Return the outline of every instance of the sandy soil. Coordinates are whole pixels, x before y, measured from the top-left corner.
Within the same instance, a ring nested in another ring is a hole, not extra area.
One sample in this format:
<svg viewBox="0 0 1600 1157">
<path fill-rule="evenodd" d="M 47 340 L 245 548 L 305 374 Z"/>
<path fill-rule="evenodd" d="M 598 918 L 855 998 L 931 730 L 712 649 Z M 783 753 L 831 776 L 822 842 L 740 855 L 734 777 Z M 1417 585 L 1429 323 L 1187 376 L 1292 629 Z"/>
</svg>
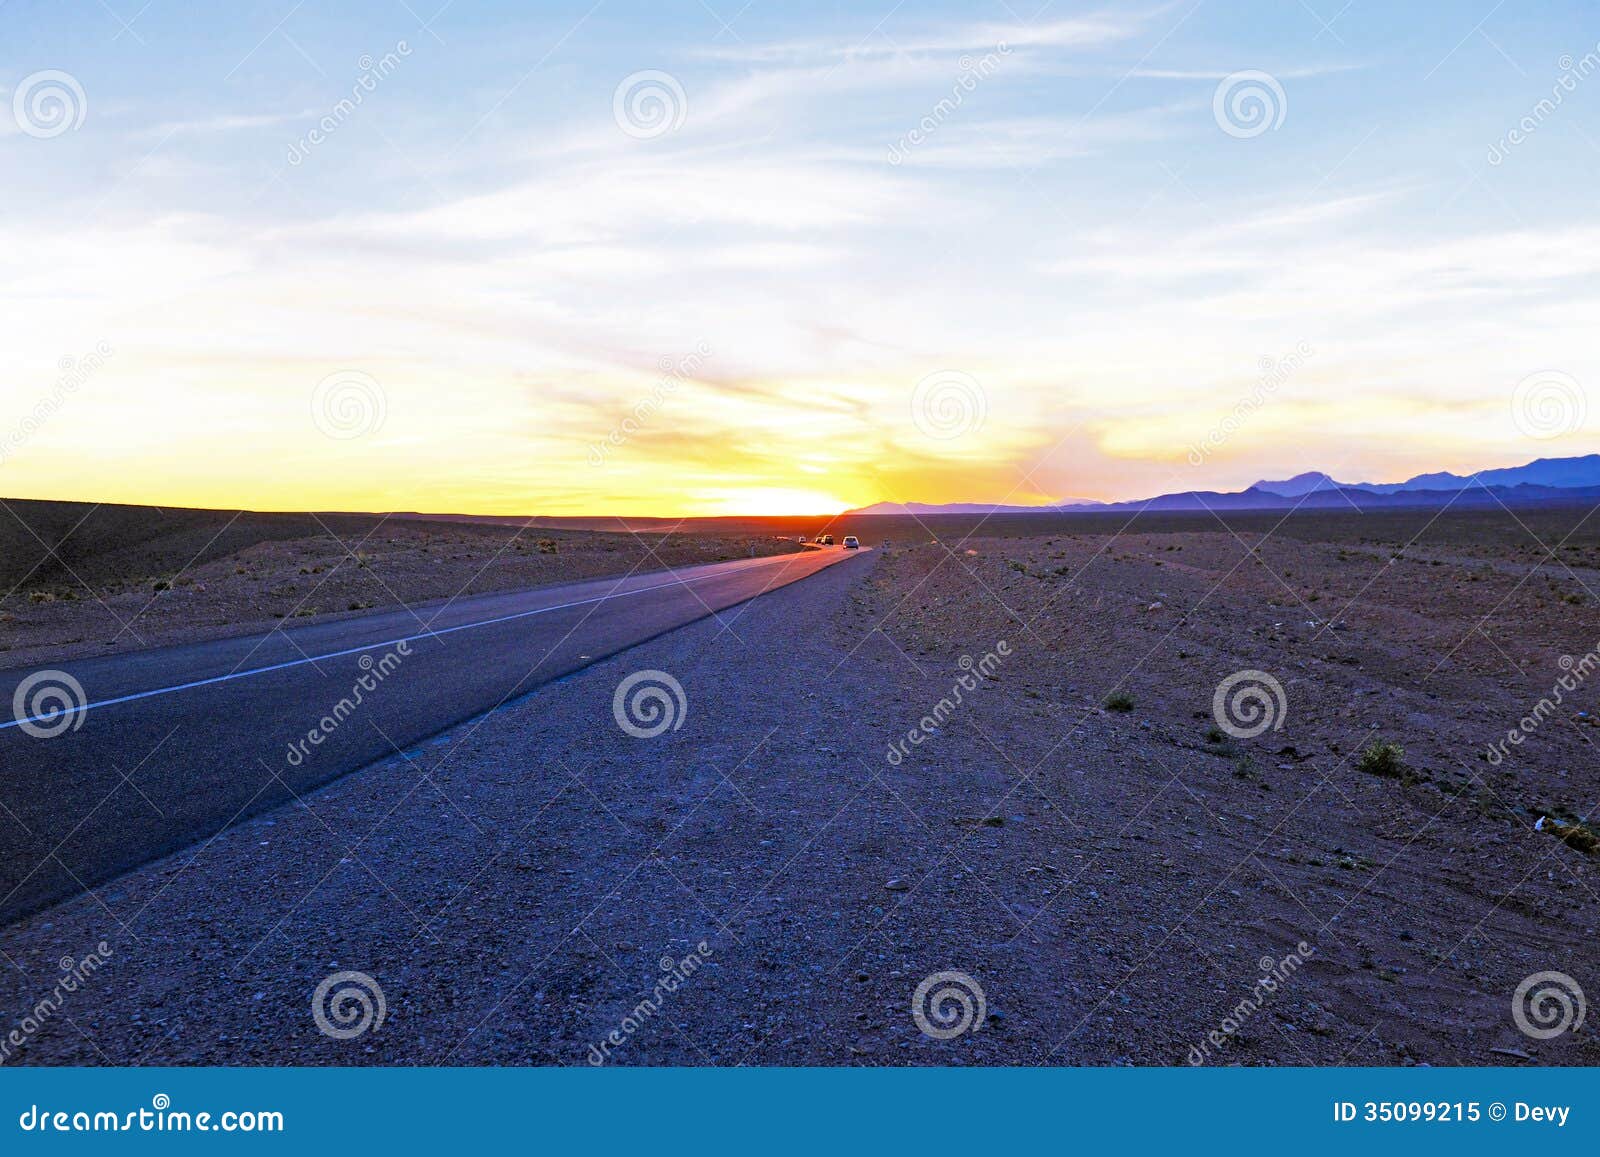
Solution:
<svg viewBox="0 0 1600 1157">
<path fill-rule="evenodd" d="M 123 540 L 49 583 L 31 582 L 0 598 L 0 667 L 22 666 L 164 644 L 271 630 L 285 620 L 322 619 L 366 610 L 597 577 L 796 550 L 798 546 L 770 535 L 726 536 L 600 533 L 505 526 L 477 526 L 378 517 L 328 516 L 308 521 L 318 532 L 298 538 L 256 540 L 219 557 L 197 562 L 185 551 L 214 537 L 226 520 L 204 527 L 205 537 L 162 552 L 127 553 Z"/>
<path fill-rule="evenodd" d="M 1273 538 L 1260 545 L 1221 532 L 931 542 L 868 556 L 616 656 L 480 721 L 1 932 L 0 1006 L 9 1022 L 52 992 L 60 967 L 105 943 L 111 958 L 15 1051 L 10 1063 L 590 1063 L 631 1064 L 1410 1064 L 1600 1063 L 1594 1027 L 1537 1041 L 1517 1029 L 1511 1001 L 1524 977 L 1559 970 L 1600 994 L 1596 858 L 1554 834 L 1548 818 L 1590 816 L 1600 789 L 1588 723 L 1600 685 L 1582 685 L 1499 765 L 1486 752 L 1598 638 L 1594 570 L 1513 556 L 1410 559 L 1384 544 Z M 613 692 L 640 670 L 670 672 L 688 701 L 680 729 L 639 740 L 615 723 Z M 1241 740 L 1218 729 L 1212 697 L 1220 681 L 1247 668 L 1271 674 L 1284 688 L 1278 728 Z M 384 992 L 384 1022 L 349 1040 L 319 1032 L 312 1006 L 319 981 L 356 969 Z M 985 1016 L 950 1039 L 935 1039 L 912 1014 L 919 984 L 954 969 L 983 991 Z M 1404 746 L 1392 768 L 1360 758 L 1375 738 Z M 914 728 L 923 741 L 888 754 Z"/>
</svg>

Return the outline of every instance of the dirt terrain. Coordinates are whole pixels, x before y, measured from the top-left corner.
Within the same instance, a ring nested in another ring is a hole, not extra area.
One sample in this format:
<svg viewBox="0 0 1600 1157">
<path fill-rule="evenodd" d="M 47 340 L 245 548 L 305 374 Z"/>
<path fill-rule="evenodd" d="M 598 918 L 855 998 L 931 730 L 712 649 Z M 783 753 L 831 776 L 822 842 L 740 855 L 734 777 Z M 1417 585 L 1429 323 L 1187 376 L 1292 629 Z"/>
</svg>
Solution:
<svg viewBox="0 0 1600 1157">
<path fill-rule="evenodd" d="M 1447 518 L 1409 545 L 1376 520 L 1349 534 L 1307 520 L 1268 536 L 1230 528 L 907 541 L 600 662 L 503 710 L 1 932 L 0 1006 L 8 1026 L 51 991 L 63 965 L 104 944 L 111 955 L 7 1063 L 760 1064 L 1600 1064 L 1594 1024 L 1539 1040 L 1518 1029 L 1512 997 L 1524 979 L 1553 970 L 1600 994 L 1600 885 L 1591 824 L 1600 784 L 1592 747 L 1600 674 L 1583 661 L 1600 639 L 1600 545 L 1585 524 L 1452 528 Z M 612 694 L 637 671 L 670 672 L 686 692 L 681 728 L 640 740 L 617 725 Z M 384 1021 L 346 1040 L 318 1030 L 317 985 L 348 970 L 364 973 L 384 995 Z M 1220 726 L 1213 699 L 1220 683 L 1249 670 L 1280 684 L 1266 731 L 1242 739 Z M 919 985 L 954 970 L 975 1014 L 944 1004 L 960 1031 L 940 1040 L 936 1007 L 912 1014 Z M 1534 720 L 1522 744 L 1491 751 L 1525 715 Z M 1564 674 L 1577 685 L 1532 717 Z"/>
<path fill-rule="evenodd" d="M 374 515 L 267 514 L 8 501 L 0 504 L 5 583 L 0 592 L 0 668 L 271 629 L 280 623 L 580 579 L 797 550 L 798 546 L 769 534 L 726 535 L 561 531 L 518 525 L 474 524 Z"/>
</svg>

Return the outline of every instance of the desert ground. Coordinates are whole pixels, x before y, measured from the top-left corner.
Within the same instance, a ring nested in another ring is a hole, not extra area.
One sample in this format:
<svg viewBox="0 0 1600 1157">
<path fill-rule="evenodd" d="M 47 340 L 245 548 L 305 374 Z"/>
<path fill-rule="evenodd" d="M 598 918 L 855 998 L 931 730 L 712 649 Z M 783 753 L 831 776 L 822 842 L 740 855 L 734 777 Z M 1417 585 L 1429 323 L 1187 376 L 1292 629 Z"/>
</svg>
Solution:
<svg viewBox="0 0 1600 1157">
<path fill-rule="evenodd" d="M 107 961 L 16 1049 L 7 1063 L 156 1064 L 1600 1064 L 1594 1025 L 1541 1040 L 1518 1029 L 1512 998 L 1525 978 L 1555 970 L 1600 994 L 1596 730 L 1600 699 L 1600 530 L 1585 510 L 1517 514 L 1023 520 L 839 525 L 879 549 L 764 597 L 614 655 L 517 702 L 0 931 L 0 1010 L 8 1028 L 51 991 L 65 965 L 105 945 Z M 313 585 L 311 546 L 258 541 L 202 564 L 219 613 L 270 559 L 273 583 Z M 613 692 L 638 670 L 671 672 L 687 694 L 681 728 L 641 740 L 615 724 Z M 320 1031 L 310 1010 L 319 981 L 344 970 L 365 973 L 383 992 L 383 1021 L 351 1040 Z M 411 537 L 373 554 L 370 578 L 412 598 L 463 545 Z M 1216 689 L 1239 672 L 1263 673 L 1280 687 L 1266 730 L 1241 738 L 1218 724 Z M 976 1012 L 945 1040 L 912 1011 L 920 984 L 956 971 Z M 65 619 L 39 618 L 19 655 L 104 642 Z M 505 580 L 539 582 L 537 554 Z M 350 553 L 326 541 L 325 569 Z"/>
<path fill-rule="evenodd" d="M 270 514 L 4 500 L 0 513 L 0 668 L 269 630 L 276 625 L 600 576 L 661 569 L 800 549 L 770 533 L 676 533 L 668 523 L 641 532 L 538 529 L 522 523 L 469 523 L 388 515 Z"/>
</svg>

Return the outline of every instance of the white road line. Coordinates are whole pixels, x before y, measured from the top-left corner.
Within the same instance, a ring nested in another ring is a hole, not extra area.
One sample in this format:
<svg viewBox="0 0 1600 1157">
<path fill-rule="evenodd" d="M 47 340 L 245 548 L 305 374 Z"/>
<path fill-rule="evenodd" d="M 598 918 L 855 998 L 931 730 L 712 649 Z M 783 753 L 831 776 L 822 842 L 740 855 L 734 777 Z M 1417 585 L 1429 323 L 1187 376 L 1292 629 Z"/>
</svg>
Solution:
<svg viewBox="0 0 1600 1157">
<path fill-rule="evenodd" d="M 91 710 L 291 668 L 470 629 L 512 621 L 532 616 L 655 590 L 677 587 L 724 577 L 730 572 L 725 570 L 691 579 L 676 578 L 668 582 L 530 610 L 504 616 L 427 631 L 412 635 L 247 670 L 98 701 L 73 709 L 73 713 L 87 713 Z M 36 723 L 47 723 L 58 720 L 59 712 L 1 723 L 0 730 Z M 775 556 L 787 559 L 793 556 Z"/>
</svg>

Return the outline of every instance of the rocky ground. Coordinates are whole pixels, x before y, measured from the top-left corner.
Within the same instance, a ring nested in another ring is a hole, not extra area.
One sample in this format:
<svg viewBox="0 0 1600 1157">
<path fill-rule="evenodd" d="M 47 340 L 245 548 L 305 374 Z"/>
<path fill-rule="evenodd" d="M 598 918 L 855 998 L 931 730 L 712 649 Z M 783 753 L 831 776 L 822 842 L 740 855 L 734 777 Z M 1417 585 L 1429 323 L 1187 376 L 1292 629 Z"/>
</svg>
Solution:
<svg viewBox="0 0 1600 1157">
<path fill-rule="evenodd" d="M 491 716 L 1 932 L 0 1008 L 8 1029 L 52 993 L 63 968 L 104 944 L 109 960 L 28 1032 L 9 1063 L 756 1064 L 1600 1064 L 1594 1025 L 1539 1040 L 1518 1029 L 1512 997 L 1525 978 L 1553 970 L 1600 994 L 1600 876 L 1586 836 L 1600 786 L 1588 717 L 1600 709 L 1600 669 L 1582 677 L 1503 760 L 1489 752 L 1600 639 L 1592 552 L 1433 542 L 1419 555 L 1388 541 L 1319 541 L 1313 527 L 1264 538 L 1225 531 L 929 541 L 878 552 L 610 658 Z M 688 702 L 679 729 L 637 739 L 617 725 L 612 697 L 624 677 L 647 670 L 672 674 Z M 315 994 L 320 983 L 383 994 L 382 1023 L 346 1002 L 357 1036 L 319 1030 Z M 1251 737 L 1245 714 L 1213 711 L 1217 685 L 1247 670 L 1273 725 Z M 925 980 L 933 985 L 984 1007 L 968 1019 L 955 999 L 914 1001 Z"/>
<path fill-rule="evenodd" d="M 42 579 L 43 566 L 0 597 L 0 666 L 10 667 L 272 629 L 286 621 L 322 619 L 366 610 L 604 576 L 797 550 L 799 545 L 773 536 L 561 531 L 511 525 L 475 525 L 373 516 L 292 516 L 307 523 L 296 537 L 269 537 L 260 529 L 217 558 L 206 547 L 239 525 L 218 514 L 169 549 L 132 551 L 123 533 L 94 554 Z"/>
</svg>

